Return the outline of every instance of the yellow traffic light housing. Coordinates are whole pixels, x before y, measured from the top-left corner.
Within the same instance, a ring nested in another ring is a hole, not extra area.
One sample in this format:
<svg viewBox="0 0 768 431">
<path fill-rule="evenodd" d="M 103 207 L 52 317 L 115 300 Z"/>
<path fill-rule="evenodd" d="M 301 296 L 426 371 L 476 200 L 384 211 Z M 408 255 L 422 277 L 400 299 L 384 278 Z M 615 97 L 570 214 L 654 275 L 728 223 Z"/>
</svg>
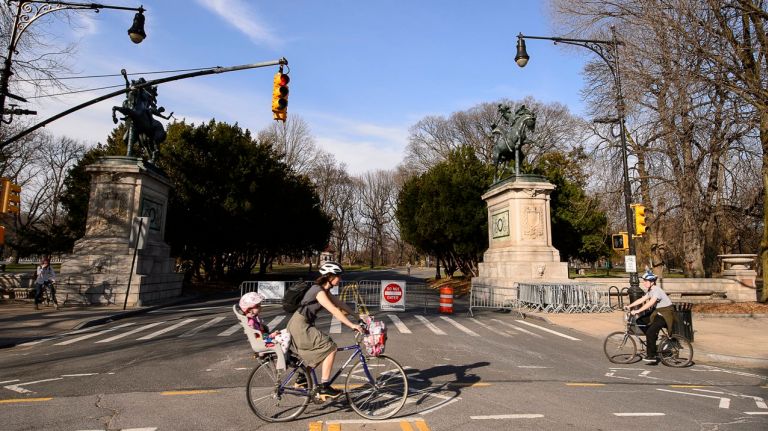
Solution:
<svg viewBox="0 0 768 431">
<path fill-rule="evenodd" d="M 2 194 L 0 197 L 0 212 L 5 213 L 20 213 L 20 196 L 21 188 L 19 185 L 12 183 L 10 179 L 6 178 L 1 178 L 2 190 Z"/>
<path fill-rule="evenodd" d="M 644 205 L 640 204 L 634 204 L 630 206 L 633 208 L 634 216 L 634 222 L 635 230 L 634 234 L 639 237 L 643 235 L 647 230 L 645 215 L 645 209 Z"/>
<path fill-rule="evenodd" d="M 272 109 L 274 120 L 286 122 L 287 118 L 287 111 L 289 90 L 288 86 L 290 79 L 288 75 L 284 74 L 281 67 L 279 71 L 275 74 L 273 84 Z"/>
<path fill-rule="evenodd" d="M 612 235 L 612 249 L 617 251 L 622 250 L 628 250 L 629 248 L 628 236 L 627 232 L 620 232 L 620 233 Z"/>
</svg>

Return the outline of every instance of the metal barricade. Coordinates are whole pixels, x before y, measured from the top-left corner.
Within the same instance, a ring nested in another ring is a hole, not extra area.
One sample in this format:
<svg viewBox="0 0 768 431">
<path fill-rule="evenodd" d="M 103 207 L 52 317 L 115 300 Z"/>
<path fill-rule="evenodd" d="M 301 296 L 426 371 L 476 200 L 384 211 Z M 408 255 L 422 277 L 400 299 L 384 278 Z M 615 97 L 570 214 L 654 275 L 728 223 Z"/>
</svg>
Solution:
<svg viewBox="0 0 768 431">
<path fill-rule="evenodd" d="M 480 308 L 488 308 L 515 311 L 523 316 L 520 310 L 520 303 L 518 300 L 518 289 L 513 287 L 496 287 L 473 284 L 470 293 L 470 302 L 468 314 L 474 316 L 473 309 Z"/>
<path fill-rule="evenodd" d="M 610 291 L 601 286 L 584 283 L 518 283 L 520 306 L 533 311 L 539 311 L 547 313 L 589 313 L 606 312 L 611 310 L 610 297 Z"/>
</svg>

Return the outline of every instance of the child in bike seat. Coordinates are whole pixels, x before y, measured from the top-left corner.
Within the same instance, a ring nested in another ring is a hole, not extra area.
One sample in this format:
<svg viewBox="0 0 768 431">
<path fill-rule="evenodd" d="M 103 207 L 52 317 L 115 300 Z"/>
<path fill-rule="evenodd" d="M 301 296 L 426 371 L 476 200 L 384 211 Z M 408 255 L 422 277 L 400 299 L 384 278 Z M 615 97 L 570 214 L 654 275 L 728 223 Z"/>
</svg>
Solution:
<svg viewBox="0 0 768 431">
<path fill-rule="evenodd" d="M 648 325 L 646 331 L 647 355 L 643 360 L 647 363 L 658 364 L 657 349 L 656 344 L 659 332 L 665 325 L 671 334 L 674 321 L 674 310 L 672 302 L 668 296 L 656 283 L 657 278 L 650 270 L 641 276 L 643 283 L 643 287 L 647 290 L 646 294 L 629 305 L 624 307 L 626 311 L 638 305 L 643 304 L 638 309 L 630 311 L 632 315 L 639 315 L 647 310 L 654 309 L 648 318 L 648 316 L 644 316 L 638 319 L 638 323 Z"/>
<path fill-rule="evenodd" d="M 286 329 L 279 331 L 275 331 L 270 333 L 269 329 L 260 316 L 261 306 L 264 296 L 256 292 L 249 292 L 241 297 L 239 303 L 240 308 L 248 319 L 247 324 L 253 329 L 257 338 L 262 338 L 267 347 L 273 347 L 278 343 L 285 354 L 290 346 L 290 335 Z"/>
</svg>

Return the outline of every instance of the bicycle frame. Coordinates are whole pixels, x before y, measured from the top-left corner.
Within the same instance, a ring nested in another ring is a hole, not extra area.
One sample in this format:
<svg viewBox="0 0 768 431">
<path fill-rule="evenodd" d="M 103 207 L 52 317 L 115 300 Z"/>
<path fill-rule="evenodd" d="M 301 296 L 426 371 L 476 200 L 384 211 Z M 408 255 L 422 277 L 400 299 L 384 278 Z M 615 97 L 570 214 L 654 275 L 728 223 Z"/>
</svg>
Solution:
<svg viewBox="0 0 768 431">
<path fill-rule="evenodd" d="M 373 379 L 368 368 L 366 359 L 359 344 L 355 344 L 349 346 L 339 347 L 335 350 L 338 352 L 353 350 L 355 351 L 346 359 L 342 365 L 332 377 L 328 382 L 332 384 L 353 361 L 355 358 L 359 358 L 362 364 L 367 379 L 371 380 Z M 292 388 L 287 385 L 296 372 L 296 370 L 305 363 L 302 359 L 296 366 L 292 367 L 282 380 L 279 386 L 282 390 L 287 392 L 305 395 L 309 393 L 308 389 L 298 388 Z M 313 381 L 315 382 L 319 382 L 316 374 L 315 367 L 310 368 Z"/>
</svg>

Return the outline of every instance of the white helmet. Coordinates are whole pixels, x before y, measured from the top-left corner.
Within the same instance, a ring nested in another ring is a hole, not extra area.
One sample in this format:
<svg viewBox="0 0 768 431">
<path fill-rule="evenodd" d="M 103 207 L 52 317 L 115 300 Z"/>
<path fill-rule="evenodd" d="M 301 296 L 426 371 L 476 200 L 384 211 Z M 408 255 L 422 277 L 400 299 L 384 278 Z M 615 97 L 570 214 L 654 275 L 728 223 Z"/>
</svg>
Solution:
<svg viewBox="0 0 768 431">
<path fill-rule="evenodd" d="M 344 271 L 341 265 L 335 262 L 330 261 L 322 264 L 319 269 L 320 274 L 324 275 L 331 274 L 335 274 L 337 275 L 343 273 Z"/>
<path fill-rule="evenodd" d="M 241 310 L 246 311 L 260 304 L 263 300 L 264 296 L 256 292 L 248 292 L 240 298 L 239 305 Z"/>
</svg>

